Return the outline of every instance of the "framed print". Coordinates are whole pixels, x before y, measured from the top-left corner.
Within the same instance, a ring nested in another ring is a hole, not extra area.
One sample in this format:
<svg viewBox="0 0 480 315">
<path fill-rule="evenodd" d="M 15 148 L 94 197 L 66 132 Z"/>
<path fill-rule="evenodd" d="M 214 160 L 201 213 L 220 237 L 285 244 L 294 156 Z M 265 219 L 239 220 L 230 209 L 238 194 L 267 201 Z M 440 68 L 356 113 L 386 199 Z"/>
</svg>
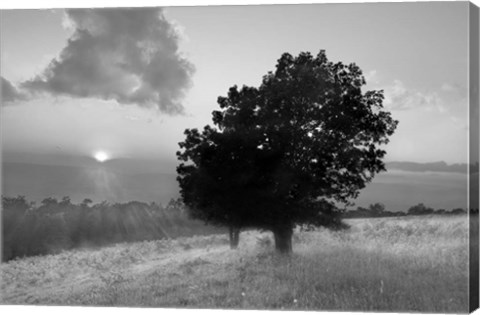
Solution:
<svg viewBox="0 0 480 315">
<path fill-rule="evenodd" d="M 421 313 L 468 313 L 478 309 L 479 115 L 479 8 L 471 2 L 436 2 L 273 4 L 4 9 L 0 10 L 1 60 L 1 269 L 0 303 L 4 306 L 58 306 L 214 310 Z"/>
</svg>

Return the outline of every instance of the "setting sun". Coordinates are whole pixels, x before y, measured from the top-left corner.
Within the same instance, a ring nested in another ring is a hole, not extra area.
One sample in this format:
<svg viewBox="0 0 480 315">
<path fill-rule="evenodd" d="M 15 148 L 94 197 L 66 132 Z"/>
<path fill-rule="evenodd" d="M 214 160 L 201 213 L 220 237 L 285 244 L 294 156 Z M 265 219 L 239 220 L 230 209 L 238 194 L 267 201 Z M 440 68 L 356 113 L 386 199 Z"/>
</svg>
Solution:
<svg viewBox="0 0 480 315">
<path fill-rule="evenodd" d="M 99 162 L 104 162 L 110 158 L 106 152 L 102 151 L 98 151 L 94 154 L 94 158 Z"/>
</svg>

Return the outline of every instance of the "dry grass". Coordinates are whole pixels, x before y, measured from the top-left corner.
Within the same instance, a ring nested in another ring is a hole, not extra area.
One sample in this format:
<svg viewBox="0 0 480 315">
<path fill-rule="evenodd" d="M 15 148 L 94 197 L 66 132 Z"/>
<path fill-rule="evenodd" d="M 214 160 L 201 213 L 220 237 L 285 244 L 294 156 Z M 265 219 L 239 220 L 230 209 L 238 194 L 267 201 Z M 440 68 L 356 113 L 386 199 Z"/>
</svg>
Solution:
<svg viewBox="0 0 480 315">
<path fill-rule="evenodd" d="M 289 258 L 274 255 L 270 233 L 244 232 L 241 236 L 240 249 L 233 251 L 229 249 L 227 237 L 222 235 L 206 236 L 166 241 L 155 241 L 120 245 L 95 251 L 72 251 L 53 256 L 27 258 L 2 264 L 3 304 L 98 305 L 161 307 L 326 310 L 454 312 L 468 312 L 468 222 L 466 216 L 452 217 L 421 217 L 349 220 L 352 227 L 349 231 L 333 232 L 323 229 L 312 232 L 296 232 L 294 236 L 294 254 Z"/>
</svg>

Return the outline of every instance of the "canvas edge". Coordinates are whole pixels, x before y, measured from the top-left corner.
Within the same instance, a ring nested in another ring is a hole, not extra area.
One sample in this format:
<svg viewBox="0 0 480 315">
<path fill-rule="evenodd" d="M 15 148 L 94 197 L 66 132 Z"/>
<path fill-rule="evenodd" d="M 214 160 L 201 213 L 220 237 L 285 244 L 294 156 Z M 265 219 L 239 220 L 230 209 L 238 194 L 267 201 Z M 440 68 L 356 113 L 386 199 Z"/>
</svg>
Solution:
<svg viewBox="0 0 480 315">
<path fill-rule="evenodd" d="M 469 26 L 469 55 L 468 59 L 469 65 L 469 139 L 469 167 L 479 162 L 479 154 L 478 150 L 479 136 L 479 36 L 480 32 L 479 25 L 479 8 L 474 4 L 470 2 L 468 12 Z M 469 209 L 469 245 L 469 311 L 472 312 L 479 308 L 479 250 L 478 245 L 479 229 L 479 218 L 478 214 L 479 202 L 479 180 L 478 176 L 472 176 L 472 172 L 469 172 L 469 195 L 468 199 Z"/>
</svg>

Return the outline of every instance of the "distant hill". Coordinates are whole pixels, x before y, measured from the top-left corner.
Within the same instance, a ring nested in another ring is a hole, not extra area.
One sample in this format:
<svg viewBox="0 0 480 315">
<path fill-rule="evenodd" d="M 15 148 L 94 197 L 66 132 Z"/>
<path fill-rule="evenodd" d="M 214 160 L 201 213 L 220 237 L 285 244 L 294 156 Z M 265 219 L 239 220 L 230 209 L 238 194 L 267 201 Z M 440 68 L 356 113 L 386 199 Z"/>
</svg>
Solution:
<svg viewBox="0 0 480 315">
<path fill-rule="evenodd" d="M 171 199 L 179 197 L 179 188 L 176 177 L 174 164 L 154 161 L 142 161 L 131 159 L 121 159 L 98 163 L 90 159 L 62 165 L 3 162 L 3 178 L 2 194 L 8 196 L 24 195 L 30 200 L 40 201 L 47 197 L 57 197 L 70 196 L 72 202 L 80 202 L 85 198 L 89 198 L 96 202 L 106 201 L 113 202 L 126 202 L 134 200 L 145 202 L 155 202 L 165 204 Z M 405 211 L 410 207 L 419 203 L 425 203 L 428 207 L 449 209 L 467 206 L 467 164 L 449 165 L 443 162 L 427 163 L 401 162 L 388 162 L 386 165 L 387 171 L 379 174 L 361 192 L 359 198 L 355 201 L 356 205 L 366 207 L 370 204 L 379 202 L 384 203 L 388 211 Z"/>
<path fill-rule="evenodd" d="M 431 208 L 450 210 L 454 208 L 467 208 L 467 203 L 468 177 L 466 173 L 424 171 L 426 172 L 397 170 L 389 168 L 387 172 L 383 172 L 376 175 L 372 182 L 368 184 L 360 193 L 359 197 L 355 201 L 355 205 L 365 207 L 371 204 L 379 202 L 384 203 L 387 211 L 407 211 L 409 207 L 422 203 Z"/>
<path fill-rule="evenodd" d="M 132 167 L 122 167 L 121 162 L 117 161 L 111 165 L 107 163 L 88 166 L 50 165 L 19 163 L 3 163 L 2 176 L 3 181 L 2 188 L 2 194 L 8 196 L 24 195 L 31 200 L 40 201 L 47 197 L 57 197 L 70 196 L 73 202 L 80 202 L 85 198 L 89 198 L 96 202 L 105 200 L 111 202 L 126 202 L 134 200 L 149 202 L 167 203 L 171 198 L 177 198 L 179 189 L 176 179 L 176 174 L 171 174 L 156 172 L 148 172 L 144 169 L 136 170 Z"/>
<path fill-rule="evenodd" d="M 466 174 L 468 171 L 468 165 L 463 163 L 461 164 L 448 164 L 442 161 L 436 162 L 427 163 L 405 162 L 401 162 L 395 161 L 393 162 L 387 162 L 386 165 L 387 170 L 393 169 L 398 170 L 408 171 L 415 172 L 449 172 L 462 173 Z M 478 172 L 478 164 L 472 166 L 471 171 L 472 173 Z"/>
</svg>

